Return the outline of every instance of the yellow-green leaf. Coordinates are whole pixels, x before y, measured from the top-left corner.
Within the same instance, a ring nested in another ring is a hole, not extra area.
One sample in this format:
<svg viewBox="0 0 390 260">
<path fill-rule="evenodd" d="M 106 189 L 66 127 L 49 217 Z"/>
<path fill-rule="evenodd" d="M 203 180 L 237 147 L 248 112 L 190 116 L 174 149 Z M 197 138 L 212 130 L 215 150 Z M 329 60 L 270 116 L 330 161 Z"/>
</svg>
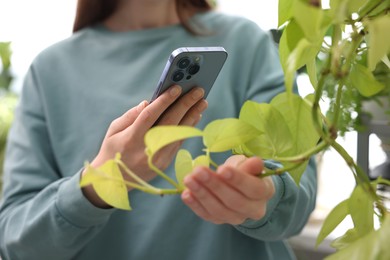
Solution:
<svg viewBox="0 0 390 260">
<path fill-rule="evenodd" d="M 274 158 L 278 156 L 286 156 L 290 150 L 291 151 L 293 145 L 291 132 L 283 117 L 279 111 L 269 104 L 261 104 L 251 101 L 246 101 L 242 107 L 240 112 L 239 119 L 251 124 L 259 130 L 261 134 L 260 134 L 254 139 L 246 142 L 244 150 L 248 149 L 255 155 L 265 158 Z"/>
<path fill-rule="evenodd" d="M 382 59 L 382 62 L 386 65 L 389 70 L 390 68 L 390 61 L 388 56 L 384 56 Z"/>
<path fill-rule="evenodd" d="M 205 155 L 201 155 L 197 157 L 196 157 L 193 162 L 194 168 L 198 166 L 202 166 L 209 167 L 210 163 L 209 157 Z"/>
<path fill-rule="evenodd" d="M 383 90 L 385 86 L 376 80 L 371 72 L 368 68 L 363 66 L 363 65 L 358 64 L 354 64 L 350 73 L 350 77 L 349 78 L 353 87 L 357 88 L 360 94 L 364 96 L 369 97 L 374 95 L 378 93 L 382 90 Z"/>
<path fill-rule="evenodd" d="M 176 156 L 175 165 L 176 177 L 180 187 L 184 188 L 185 186 L 183 181 L 186 176 L 193 171 L 194 168 L 198 166 L 202 166 L 209 167 L 209 158 L 205 155 L 201 155 L 197 157 L 193 160 L 191 155 L 187 150 L 183 149 L 182 149 L 180 150 L 179 150 Z"/>
<path fill-rule="evenodd" d="M 349 229 L 345 234 L 340 237 L 336 238 L 335 240 L 331 242 L 331 247 L 332 247 L 338 250 L 344 249 L 357 240 L 361 237 L 357 231 L 356 228 L 351 228 L 353 229 Z"/>
<path fill-rule="evenodd" d="M 269 103 L 279 112 L 291 133 L 290 137 L 291 149 L 285 154 L 282 156 L 293 156 L 304 152 L 316 146 L 320 137 L 314 126 L 312 118 L 312 108 L 309 102 L 305 100 L 301 97 L 295 94 L 280 93 Z M 300 178 L 306 168 L 308 161 L 297 168 L 290 170 L 290 174 L 298 185 L 299 184 Z M 284 163 L 284 167 L 292 166 L 293 164 Z"/>
<path fill-rule="evenodd" d="M 369 34 L 368 48 L 368 66 L 370 70 L 374 70 L 378 62 L 387 55 L 390 51 L 390 14 L 385 16 L 381 16 L 375 19 L 371 19 L 367 22 L 367 26 Z"/>
<path fill-rule="evenodd" d="M 204 137 L 203 141 L 209 152 L 220 152 L 229 150 L 234 148 L 241 144 L 246 142 L 254 138 L 260 134 L 260 131 L 251 125 L 241 120 L 234 118 L 225 118 L 227 119 L 216 120 L 210 123 L 205 127 L 204 132 Z"/>
<path fill-rule="evenodd" d="M 306 65 L 307 71 L 307 73 L 309 77 L 309 79 L 314 89 L 318 88 L 317 87 L 318 82 L 317 75 L 316 59 L 315 58 L 310 61 L 308 61 Z"/>
<path fill-rule="evenodd" d="M 285 74 L 285 82 L 286 88 L 288 92 L 292 92 L 292 87 L 295 76 L 295 71 L 291 72 L 287 70 L 288 63 L 287 61 L 291 53 L 296 47 L 299 41 L 304 38 L 303 32 L 297 23 L 293 19 L 284 29 L 280 40 L 279 47 L 279 51 L 280 61 Z"/>
<path fill-rule="evenodd" d="M 317 237 L 316 243 L 316 247 L 335 229 L 345 218 L 349 213 L 348 204 L 348 200 L 345 200 L 340 203 L 334 208 L 332 210 L 326 218 Z"/>
<path fill-rule="evenodd" d="M 183 181 L 185 177 L 186 176 L 193 170 L 193 166 L 192 157 L 189 151 L 188 151 L 184 149 L 180 149 L 176 155 L 175 166 L 176 177 L 180 187 L 184 188 L 184 184 Z"/>
<path fill-rule="evenodd" d="M 292 8 L 293 16 L 296 21 L 304 32 L 305 38 L 312 42 L 322 41 L 323 36 L 321 32 L 321 27 L 324 14 L 322 9 L 318 7 L 311 6 L 307 1 L 295 1 Z"/>
<path fill-rule="evenodd" d="M 203 132 L 197 128 L 186 126 L 158 126 L 152 128 L 146 133 L 145 138 L 146 152 L 149 157 L 153 157 L 154 154 L 163 147 L 174 142 L 193 137 L 203 136 Z"/>
<path fill-rule="evenodd" d="M 128 192 L 121 173 L 119 168 L 117 164 L 114 160 L 109 160 L 101 166 L 97 168 L 94 168 L 88 165 L 86 168 L 86 172 L 82 178 L 80 182 L 80 186 L 83 187 L 87 185 L 92 184 L 95 191 L 100 198 L 108 204 L 113 207 L 126 210 L 131 210 L 130 205 L 128 197 Z"/>
<path fill-rule="evenodd" d="M 389 240 L 390 242 L 390 216 L 387 215 L 380 229 L 375 231 L 370 232 L 364 236 L 361 236 L 356 240 L 344 248 L 338 251 L 334 254 L 326 258 L 326 260 L 343 260 L 348 259 L 359 260 L 376 259 L 381 260 L 390 259 Z"/>
<path fill-rule="evenodd" d="M 374 229 L 373 219 L 374 211 L 374 204 L 373 199 L 369 195 L 360 185 L 355 188 L 350 197 L 348 201 L 349 212 L 350 212 L 354 225 L 357 231 L 360 236 L 364 236 L 365 235 Z"/>
<path fill-rule="evenodd" d="M 288 92 L 292 92 L 292 88 L 294 81 L 295 76 L 298 69 L 304 66 L 304 65 L 313 61 L 317 55 L 321 47 L 321 42 L 313 43 L 304 38 L 302 38 L 298 43 L 296 47 L 289 53 L 287 60 L 281 61 L 286 63 L 282 64 L 285 74 L 285 82 L 286 88 Z M 286 49 L 282 51 L 287 52 Z M 283 57 L 283 59 L 285 58 L 287 57 Z"/>
<path fill-rule="evenodd" d="M 292 7 L 295 1 L 296 0 L 279 0 L 278 5 L 278 27 L 279 27 L 292 18 Z"/>
</svg>

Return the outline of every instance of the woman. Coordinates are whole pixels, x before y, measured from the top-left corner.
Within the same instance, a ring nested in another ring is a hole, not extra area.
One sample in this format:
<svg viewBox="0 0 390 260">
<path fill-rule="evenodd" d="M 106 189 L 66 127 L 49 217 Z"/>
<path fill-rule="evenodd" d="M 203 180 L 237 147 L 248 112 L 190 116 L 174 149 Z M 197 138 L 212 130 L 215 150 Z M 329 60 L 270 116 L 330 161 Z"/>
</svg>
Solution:
<svg viewBox="0 0 390 260">
<path fill-rule="evenodd" d="M 35 59 L 25 80 L 21 102 L 9 137 L 5 167 L 5 184 L 0 216 L 1 256 L 5 259 L 162 259 L 289 259 L 293 257 L 283 240 L 297 233 L 301 230 L 314 206 L 316 185 L 316 179 L 312 164 L 302 178 L 299 189 L 288 174 L 259 179 L 256 175 L 263 170 L 263 161 L 258 158 L 246 158 L 224 154 L 215 156 L 214 160 L 223 165 L 216 172 L 199 167 L 185 179 L 186 189 L 181 196 L 166 196 L 162 198 L 133 190 L 128 193 L 134 210 L 129 212 L 111 208 L 97 196 L 91 186 L 81 190 L 78 183 L 83 172 L 83 161 L 88 160 L 97 167 L 121 151 L 124 162 L 142 178 L 159 187 L 168 185 L 148 169 L 144 152 L 143 136 L 154 124 L 195 125 L 202 129 L 210 121 L 218 118 L 237 117 L 242 104 L 249 99 L 264 103 L 283 90 L 283 76 L 274 45 L 267 34 L 247 20 L 214 12 L 206 0 L 151 0 L 101 1 L 79 0 L 73 36 L 45 50 Z M 173 49 L 186 46 L 222 46 L 229 52 L 229 57 L 205 102 L 201 88 L 196 88 L 179 99 L 181 88 L 175 85 L 151 104 L 144 100 L 150 99 L 167 58 Z M 173 177 L 174 172 L 170 163 L 178 147 L 173 144 L 160 152 L 156 163 Z M 202 144 L 195 140 L 187 140 L 184 145 L 194 156 L 202 150 Z"/>
</svg>

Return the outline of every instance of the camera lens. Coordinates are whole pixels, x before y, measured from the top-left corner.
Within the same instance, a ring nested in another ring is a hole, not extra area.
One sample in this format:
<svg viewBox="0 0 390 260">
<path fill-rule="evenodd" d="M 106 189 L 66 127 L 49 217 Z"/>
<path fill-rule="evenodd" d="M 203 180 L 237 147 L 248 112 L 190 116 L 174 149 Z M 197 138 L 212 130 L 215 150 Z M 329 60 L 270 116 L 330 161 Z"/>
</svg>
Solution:
<svg viewBox="0 0 390 260">
<path fill-rule="evenodd" d="M 172 76 L 172 80 L 175 82 L 178 82 L 183 79 L 184 75 L 184 73 L 183 72 L 178 70 L 177 72 L 176 70 Z"/>
<path fill-rule="evenodd" d="M 200 66 L 198 64 L 194 64 L 190 66 L 188 70 L 188 72 L 190 75 L 194 75 L 200 70 Z"/>
<path fill-rule="evenodd" d="M 178 61 L 177 65 L 180 69 L 184 69 L 187 68 L 190 63 L 190 59 L 188 57 L 184 57 L 182 58 Z"/>
</svg>

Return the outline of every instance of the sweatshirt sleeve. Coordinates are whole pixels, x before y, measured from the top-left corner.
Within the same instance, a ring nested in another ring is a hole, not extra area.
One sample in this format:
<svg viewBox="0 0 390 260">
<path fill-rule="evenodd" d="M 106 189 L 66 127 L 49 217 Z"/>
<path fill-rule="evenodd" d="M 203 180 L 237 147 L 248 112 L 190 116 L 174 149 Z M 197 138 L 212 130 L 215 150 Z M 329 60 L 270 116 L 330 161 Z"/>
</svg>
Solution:
<svg viewBox="0 0 390 260">
<path fill-rule="evenodd" d="M 249 236 L 266 241 L 272 241 L 284 239 L 297 234 L 302 230 L 315 206 L 316 199 L 317 185 L 316 166 L 314 160 L 310 160 L 305 173 L 302 175 L 300 184 L 298 187 L 288 172 L 278 176 L 272 176 L 276 190 L 275 196 L 268 202 L 266 216 L 259 221 L 248 220 L 235 228 Z M 272 39 L 270 35 L 261 31 L 258 34 L 259 28 L 254 28 L 258 33 L 252 32 L 252 43 L 251 47 L 255 49 L 255 54 L 250 68 L 249 83 L 244 96 L 246 100 L 250 99 L 259 102 L 270 102 L 275 95 L 285 91 L 283 71 L 279 61 L 279 56 L 276 43 Z M 266 162 L 268 167 L 276 167 L 270 162 Z M 297 92 L 296 85 L 294 90 Z"/>
<path fill-rule="evenodd" d="M 268 202 L 266 214 L 260 221 L 249 220 L 235 227 L 248 236 L 265 241 L 274 241 L 286 239 L 297 234 L 302 230 L 315 206 L 317 185 L 316 170 L 313 158 L 309 163 L 307 168 L 301 179 L 300 184 L 298 187 L 289 174 L 285 173 L 278 176 L 272 176 L 275 186 L 275 196 Z M 266 166 L 270 168 L 276 167 L 266 161 Z"/>
<path fill-rule="evenodd" d="M 32 66 L 25 80 L 20 104 L 16 110 L 15 119 L 9 134 L 4 167 L 4 185 L 0 210 L 0 250 L 2 259 L 70 259 L 102 229 L 114 210 L 96 208 L 84 197 L 78 185 L 82 169 L 66 177 L 59 171 L 52 151 L 46 119 L 44 113 L 44 104 L 40 98 L 39 87 L 39 80 L 36 76 Z"/>
</svg>

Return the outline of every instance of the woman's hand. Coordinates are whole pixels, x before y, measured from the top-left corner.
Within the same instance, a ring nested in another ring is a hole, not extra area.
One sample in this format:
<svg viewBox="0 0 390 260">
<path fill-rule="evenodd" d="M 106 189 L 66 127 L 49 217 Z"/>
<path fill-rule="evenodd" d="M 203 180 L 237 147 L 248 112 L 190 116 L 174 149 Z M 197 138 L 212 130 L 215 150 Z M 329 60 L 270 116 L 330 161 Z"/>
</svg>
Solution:
<svg viewBox="0 0 390 260">
<path fill-rule="evenodd" d="M 226 223 L 234 225 L 242 224 L 247 219 L 259 220 L 265 215 L 267 203 L 273 196 L 275 192 L 275 188 L 271 177 L 259 178 L 258 176 L 263 170 L 263 161 L 257 157 L 249 158 L 239 155 L 231 157 L 221 166 L 215 172 L 205 167 L 199 167 L 195 169 L 193 173 L 185 178 L 184 182 L 187 188 L 182 194 L 182 200 L 200 217 L 207 221 L 217 224 L 221 224 Z"/>
<path fill-rule="evenodd" d="M 157 175 L 149 168 L 145 151 L 144 136 L 149 129 L 156 125 L 180 125 L 195 126 L 199 121 L 201 117 L 201 113 L 207 108 L 207 101 L 203 100 L 204 92 L 202 88 L 195 88 L 180 98 L 181 90 L 180 86 L 173 86 L 150 104 L 146 101 L 141 102 L 138 106 L 132 108 L 125 113 L 120 117 L 114 120 L 109 127 L 98 154 L 91 164 L 94 167 L 98 167 L 108 160 L 114 158 L 116 153 L 121 153 L 121 159 L 128 167 L 131 170 L 143 179 L 149 181 Z M 168 167 L 177 151 L 181 143 L 175 143 L 163 148 L 154 157 L 154 163 L 158 168 L 163 169 Z M 91 202 L 97 206 L 103 207 L 107 205 L 99 199 L 94 191 L 92 185 L 83 189 L 84 194 Z M 129 176 L 123 175 L 127 180 L 131 180 Z"/>
</svg>

